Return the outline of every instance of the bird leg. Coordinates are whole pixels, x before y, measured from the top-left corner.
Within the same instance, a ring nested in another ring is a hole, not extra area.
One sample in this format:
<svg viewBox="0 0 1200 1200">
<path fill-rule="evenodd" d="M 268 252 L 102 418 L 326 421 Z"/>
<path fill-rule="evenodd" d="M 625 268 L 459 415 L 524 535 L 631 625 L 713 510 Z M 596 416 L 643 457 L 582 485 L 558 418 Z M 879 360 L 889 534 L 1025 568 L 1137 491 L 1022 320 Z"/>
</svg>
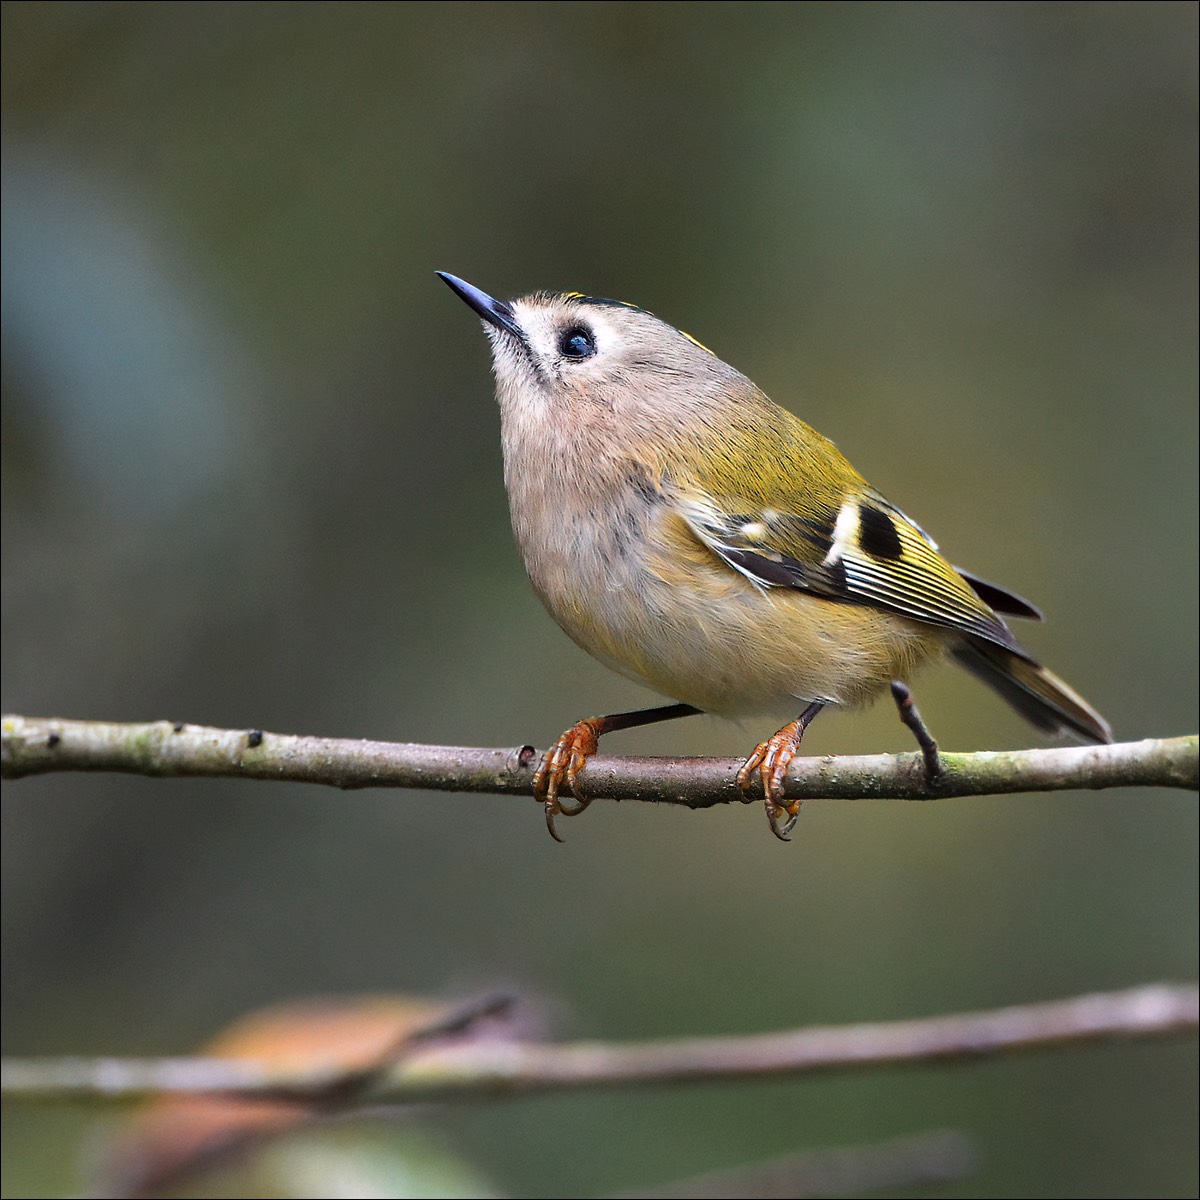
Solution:
<svg viewBox="0 0 1200 1200">
<path fill-rule="evenodd" d="M 937 744 L 927 728 L 916 707 L 909 689 L 906 685 L 898 681 L 892 681 L 891 692 L 897 706 L 901 720 L 913 734 L 919 744 L 924 762 L 927 786 L 933 787 L 940 779 L 943 772 Z"/>
<path fill-rule="evenodd" d="M 802 801 L 785 802 L 783 797 L 787 768 L 799 749 L 805 731 L 824 706 L 823 702 L 815 701 L 810 703 L 797 719 L 784 726 L 768 740 L 758 745 L 737 773 L 736 782 L 743 795 L 749 797 L 752 780 L 757 771 L 762 784 L 766 813 L 772 833 L 781 840 L 788 841 L 798 817 Z M 781 817 L 787 813 L 787 821 L 781 824 Z"/>
<path fill-rule="evenodd" d="M 555 819 L 559 816 L 575 816 L 581 814 L 591 802 L 580 793 L 581 776 L 588 758 L 598 751 L 598 739 L 607 733 L 697 714 L 702 710 L 686 704 L 675 704 L 657 708 L 583 719 L 565 731 L 543 757 L 533 779 L 533 797 L 544 805 L 547 828 L 555 841 L 564 841 L 556 832 Z M 572 805 L 565 804 L 559 794 L 565 782 L 576 803 Z"/>
</svg>

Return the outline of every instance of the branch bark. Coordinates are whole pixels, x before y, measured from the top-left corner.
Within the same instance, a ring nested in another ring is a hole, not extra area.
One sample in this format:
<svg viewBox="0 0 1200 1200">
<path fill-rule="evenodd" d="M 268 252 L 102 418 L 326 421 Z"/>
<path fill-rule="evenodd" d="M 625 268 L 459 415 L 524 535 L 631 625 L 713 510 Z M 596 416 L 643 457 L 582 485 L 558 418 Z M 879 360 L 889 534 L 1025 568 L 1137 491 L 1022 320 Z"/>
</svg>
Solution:
<svg viewBox="0 0 1200 1200">
<path fill-rule="evenodd" d="M 152 776 L 237 777 L 323 784 L 341 788 L 392 787 L 529 796 L 539 755 L 532 747 L 470 748 L 313 737 L 205 727 L 178 722 L 119 723 L 10 715 L 3 718 L 0 745 L 0 771 L 6 780 L 58 771 L 114 771 Z M 1188 736 L 1111 745 L 967 753 L 941 753 L 944 775 L 933 788 L 928 786 L 920 754 L 796 758 L 789 769 L 786 792 L 788 799 L 929 799 L 1024 792 L 1140 786 L 1193 789 L 1200 787 L 1200 737 Z M 667 803 L 696 809 L 747 801 L 733 781 L 741 760 L 723 758 L 611 757 L 601 755 L 588 760 L 585 791 L 589 797 Z"/>
<path fill-rule="evenodd" d="M 1057 1001 L 905 1021 L 803 1029 L 739 1037 L 682 1039 L 636 1044 L 586 1042 L 558 1045 L 494 1039 L 435 1045 L 405 1042 L 400 1052 L 371 1070 L 346 1073 L 282 1071 L 251 1060 L 191 1059 L 9 1059 L 0 1066 L 0 1090 L 7 1099 L 82 1099 L 127 1100 L 157 1094 L 215 1094 L 349 1107 L 478 1100 L 569 1090 L 757 1079 L 843 1071 L 908 1063 L 964 1060 L 1076 1043 L 1169 1036 L 1196 1031 L 1200 1019 L 1200 991 L 1196 986 L 1159 983 L 1120 991 L 1084 995 Z"/>
</svg>

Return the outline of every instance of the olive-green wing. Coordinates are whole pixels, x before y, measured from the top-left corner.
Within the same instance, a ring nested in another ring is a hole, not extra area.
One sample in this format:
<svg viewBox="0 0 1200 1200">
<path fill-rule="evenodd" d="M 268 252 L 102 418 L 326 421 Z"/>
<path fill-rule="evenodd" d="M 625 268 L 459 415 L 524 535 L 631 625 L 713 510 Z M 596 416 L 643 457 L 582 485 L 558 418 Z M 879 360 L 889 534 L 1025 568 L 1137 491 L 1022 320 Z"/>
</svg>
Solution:
<svg viewBox="0 0 1200 1200">
<path fill-rule="evenodd" d="M 681 488 L 676 497 L 679 509 L 695 536 L 723 561 L 762 588 L 789 587 L 834 601 L 872 606 L 919 621 L 976 636 L 1024 656 L 1005 624 L 981 597 L 975 587 L 941 556 L 932 540 L 901 511 L 874 492 L 842 496 L 839 504 L 806 504 L 806 512 L 747 506 L 746 502 Z M 975 582 L 1020 615 L 1039 615 L 1034 607 L 1013 594 L 979 579 Z"/>
<path fill-rule="evenodd" d="M 870 490 L 844 498 L 836 509 L 809 505 L 804 514 L 750 506 L 733 501 L 720 502 L 694 491 L 677 494 L 681 512 L 696 537 L 728 565 L 762 588 L 789 587 L 837 602 L 869 605 L 962 634 L 951 651 L 960 664 L 994 689 L 1024 717 L 1046 732 L 1067 732 L 1088 741 L 1111 743 L 1113 733 L 1104 718 L 1060 678 L 1039 665 L 1017 642 L 993 608 L 1015 615 L 1040 619 L 1040 611 L 1017 594 L 973 576 L 965 576 L 947 562 L 924 532 L 898 509 Z"/>
</svg>

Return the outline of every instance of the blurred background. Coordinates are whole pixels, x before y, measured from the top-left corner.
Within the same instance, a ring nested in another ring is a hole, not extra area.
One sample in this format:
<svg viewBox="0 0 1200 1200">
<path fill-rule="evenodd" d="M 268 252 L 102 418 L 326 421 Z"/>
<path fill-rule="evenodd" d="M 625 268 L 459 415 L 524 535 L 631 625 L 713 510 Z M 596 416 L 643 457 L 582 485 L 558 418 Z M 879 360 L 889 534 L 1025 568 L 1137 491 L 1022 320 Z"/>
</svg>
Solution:
<svg viewBox="0 0 1200 1200">
<path fill-rule="evenodd" d="M 577 717 L 660 702 L 591 661 L 559 632 L 530 591 L 509 536 L 488 350 L 479 324 L 432 273 L 449 269 L 502 298 L 544 287 L 629 299 L 689 331 L 836 442 L 866 476 L 932 533 L 952 560 L 1036 599 L 1049 618 L 1021 639 L 1107 715 L 1122 740 L 1197 728 L 1196 9 L 1193 4 L 380 4 L 6 3 L 3 7 L 3 711 L 124 721 L 163 718 L 300 733 L 473 745 L 546 744 Z M 1197 805 L 1187 793 L 1120 791 L 905 804 L 811 802 L 789 847 L 775 841 L 758 808 L 705 812 L 597 804 L 553 845 L 532 801 L 78 774 L 4 787 L 4 1050 L 11 1054 L 181 1054 L 248 1009 L 290 997 L 377 991 L 443 999 L 494 987 L 516 988 L 561 1036 L 643 1039 L 918 1016 L 1196 975 Z M 423 1133 L 501 1194 L 597 1196 L 807 1148 L 869 1142 L 951 1125 L 973 1137 L 979 1165 L 957 1195 L 1188 1195 L 1196 1191 L 1196 1048 L 1175 1042 L 1076 1049 L 991 1063 L 779 1084 L 556 1098 L 424 1116 Z M 80 1191 L 111 1112 L 10 1106 L 3 1140 L 6 1195 Z M 1035 745 L 1033 733 L 975 681 L 946 667 L 917 680 L 920 709 L 946 748 Z M 608 753 L 744 753 L 769 730 L 701 719 L 613 736 Z M 806 743 L 817 754 L 911 749 L 889 705 L 821 719 Z M 375 1144 L 412 1131 L 385 1122 Z"/>
</svg>

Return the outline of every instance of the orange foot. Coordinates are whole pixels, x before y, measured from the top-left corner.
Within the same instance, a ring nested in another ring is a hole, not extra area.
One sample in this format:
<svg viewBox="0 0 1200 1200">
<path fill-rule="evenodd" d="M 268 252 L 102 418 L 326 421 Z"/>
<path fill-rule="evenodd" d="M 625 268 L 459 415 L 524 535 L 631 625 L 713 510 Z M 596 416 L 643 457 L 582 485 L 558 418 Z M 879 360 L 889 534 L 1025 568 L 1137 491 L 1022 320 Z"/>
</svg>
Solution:
<svg viewBox="0 0 1200 1200">
<path fill-rule="evenodd" d="M 798 752 L 807 727 L 824 706 L 821 702 L 813 702 L 804 711 L 800 717 L 786 725 L 769 739 L 758 745 L 737 773 L 736 782 L 743 794 L 749 797 L 754 777 L 756 773 L 761 781 L 767 818 L 772 832 L 779 840 L 788 841 L 799 816 L 801 800 L 786 802 L 784 796 L 787 769 Z"/>
<path fill-rule="evenodd" d="M 679 703 L 656 708 L 583 719 L 565 731 L 543 758 L 533 780 L 533 792 L 536 799 L 544 805 L 548 830 L 557 841 L 562 842 L 555 829 L 556 816 L 576 816 L 583 812 L 591 802 L 580 794 L 580 780 L 588 758 L 597 752 L 599 738 L 606 733 L 627 729 L 698 714 L 700 710 L 687 704 Z M 566 806 L 559 797 L 565 782 L 577 804 Z"/>
<path fill-rule="evenodd" d="M 580 794 L 581 775 L 589 757 L 597 752 L 599 735 L 607 731 L 605 718 L 594 717 L 581 720 L 565 731 L 544 756 L 533 779 L 533 797 L 544 805 L 547 828 L 552 837 L 561 843 L 563 839 L 556 833 L 555 822 L 557 816 L 577 816 L 585 810 L 590 802 Z M 559 794 L 565 782 L 576 803 L 568 806 L 560 798 Z"/>
</svg>

